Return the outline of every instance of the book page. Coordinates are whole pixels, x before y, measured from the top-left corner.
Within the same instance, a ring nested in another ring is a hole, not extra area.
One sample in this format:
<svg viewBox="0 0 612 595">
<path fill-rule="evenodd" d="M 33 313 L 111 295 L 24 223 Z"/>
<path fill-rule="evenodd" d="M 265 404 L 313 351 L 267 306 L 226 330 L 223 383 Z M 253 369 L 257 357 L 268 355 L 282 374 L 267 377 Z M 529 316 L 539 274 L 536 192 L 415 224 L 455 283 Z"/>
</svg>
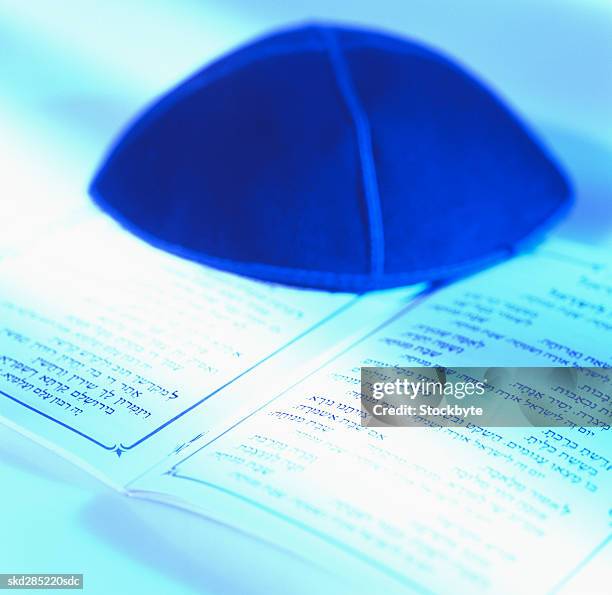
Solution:
<svg viewBox="0 0 612 595">
<path fill-rule="evenodd" d="M 347 312 L 361 300 L 354 295 L 302 290 L 254 281 L 192 263 L 157 250 L 136 239 L 102 215 L 58 233 L 18 258 L 7 259 L 0 266 L 0 416 L 9 424 L 50 445 L 119 485 L 150 467 L 174 449 L 205 435 L 206 428 L 230 409 L 213 404 L 213 397 L 257 368 L 293 349 L 294 364 L 284 363 L 285 372 L 292 372 L 296 359 L 307 359 L 336 344 L 370 322 L 359 314 L 328 333 L 326 323 Z M 254 390 L 233 395 L 233 411 L 240 405 L 256 406 L 257 399 L 270 396 Z M 319 338 L 309 351 L 297 348 L 311 333 Z M 380 302 L 398 309 L 394 296 Z M 198 414 L 198 423 L 189 421 Z"/>
<path fill-rule="evenodd" d="M 612 364 L 612 278 L 610 262 L 593 262 L 589 254 L 570 244 L 549 244 L 532 254 L 526 254 L 434 293 L 392 320 L 248 417 L 204 445 L 176 456 L 173 465 L 149 474 L 130 487 L 144 497 L 157 497 L 239 526 L 263 538 L 335 567 L 341 557 L 353 557 L 360 565 L 371 566 L 418 592 L 465 593 L 545 593 L 561 584 L 605 547 L 611 530 L 612 444 L 609 427 L 553 428 L 372 428 L 360 424 L 360 366 L 549 366 L 553 365 L 608 366 Z"/>
</svg>

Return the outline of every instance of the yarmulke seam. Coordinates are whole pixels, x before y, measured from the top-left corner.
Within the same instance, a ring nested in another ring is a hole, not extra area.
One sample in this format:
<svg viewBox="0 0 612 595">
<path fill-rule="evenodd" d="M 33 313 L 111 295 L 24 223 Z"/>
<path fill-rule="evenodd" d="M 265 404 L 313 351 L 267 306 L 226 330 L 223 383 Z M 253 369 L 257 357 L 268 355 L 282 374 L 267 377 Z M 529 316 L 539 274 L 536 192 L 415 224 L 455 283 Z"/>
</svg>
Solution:
<svg viewBox="0 0 612 595">
<path fill-rule="evenodd" d="M 362 106 L 357 94 L 347 65 L 332 28 L 320 28 L 321 33 L 326 44 L 339 89 L 353 121 L 355 128 L 359 153 L 364 194 L 369 224 L 371 272 L 375 277 L 384 274 L 384 236 L 379 189 L 372 148 L 372 140 L 369 119 Z"/>
</svg>

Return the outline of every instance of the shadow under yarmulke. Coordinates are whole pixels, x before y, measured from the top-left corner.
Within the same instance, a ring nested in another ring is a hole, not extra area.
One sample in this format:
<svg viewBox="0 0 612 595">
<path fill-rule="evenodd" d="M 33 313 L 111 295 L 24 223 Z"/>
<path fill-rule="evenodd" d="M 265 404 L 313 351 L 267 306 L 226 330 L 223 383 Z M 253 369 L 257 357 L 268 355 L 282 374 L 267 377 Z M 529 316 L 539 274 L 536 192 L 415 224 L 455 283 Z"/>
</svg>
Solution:
<svg viewBox="0 0 612 595">
<path fill-rule="evenodd" d="M 90 191 L 99 205 L 135 233 L 159 247 L 211 266 L 270 281 L 334 290 L 362 291 L 457 276 L 510 255 L 522 241 L 547 227 L 570 201 L 566 178 L 525 127 L 494 94 L 455 63 L 415 43 L 375 32 L 329 26 L 308 26 L 267 36 L 208 66 L 171 91 L 141 116 L 117 143 L 93 181 Z"/>
</svg>

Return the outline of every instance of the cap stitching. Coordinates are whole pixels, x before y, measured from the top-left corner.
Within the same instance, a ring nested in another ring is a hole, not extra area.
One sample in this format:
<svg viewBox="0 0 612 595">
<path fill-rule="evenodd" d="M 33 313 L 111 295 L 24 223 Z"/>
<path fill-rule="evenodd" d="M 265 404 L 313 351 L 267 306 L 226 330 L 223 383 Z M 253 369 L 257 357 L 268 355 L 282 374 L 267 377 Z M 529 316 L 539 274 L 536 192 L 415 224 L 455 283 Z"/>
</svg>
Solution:
<svg viewBox="0 0 612 595">
<path fill-rule="evenodd" d="M 374 277 L 384 274 L 384 236 L 378 182 L 373 155 L 370 123 L 356 92 L 347 64 L 337 40 L 333 29 L 320 26 L 319 30 L 326 44 L 339 89 L 353 121 L 356 133 L 360 161 L 361 171 L 369 228 L 370 242 L 370 262 L 371 272 Z"/>
</svg>

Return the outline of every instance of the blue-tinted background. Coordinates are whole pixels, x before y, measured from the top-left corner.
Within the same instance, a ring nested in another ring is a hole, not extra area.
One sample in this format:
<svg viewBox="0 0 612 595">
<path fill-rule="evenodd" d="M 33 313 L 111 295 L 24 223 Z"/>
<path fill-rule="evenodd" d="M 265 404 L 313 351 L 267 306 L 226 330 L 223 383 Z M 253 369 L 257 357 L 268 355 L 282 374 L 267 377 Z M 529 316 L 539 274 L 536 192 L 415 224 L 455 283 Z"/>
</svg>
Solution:
<svg viewBox="0 0 612 595">
<path fill-rule="evenodd" d="M 40 234 L 55 220 L 89 206 L 84 189 L 100 157 L 115 134 L 142 106 L 205 62 L 269 28 L 312 18 L 336 19 L 383 27 L 420 39 L 455 56 L 495 86 L 528 119 L 566 165 L 577 189 L 576 209 L 555 233 L 590 244 L 612 249 L 612 4 L 607 0 L 379 0 L 375 2 L 355 0 L 224 0 L 220 1 L 92 0 L 0 0 L 0 257 Z M 275 553 L 235 531 L 162 506 L 133 502 L 109 490 L 49 452 L 3 428 L 0 435 L 0 572 L 84 572 L 87 593 L 304 592 L 347 589 L 347 584 L 284 554 Z M 356 566 L 351 573 L 361 586 L 375 588 L 375 577 Z"/>
</svg>

